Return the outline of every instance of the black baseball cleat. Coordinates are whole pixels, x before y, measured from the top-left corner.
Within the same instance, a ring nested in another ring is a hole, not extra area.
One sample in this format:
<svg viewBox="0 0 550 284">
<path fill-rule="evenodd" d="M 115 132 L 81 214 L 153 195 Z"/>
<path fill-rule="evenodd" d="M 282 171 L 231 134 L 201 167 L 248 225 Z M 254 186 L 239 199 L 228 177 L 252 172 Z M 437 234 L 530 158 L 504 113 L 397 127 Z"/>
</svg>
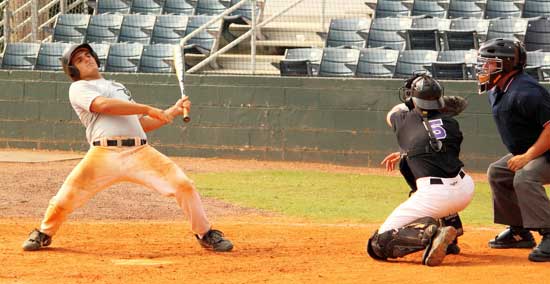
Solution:
<svg viewBox="0 0 550 284">
<path fill-rule="evenodd" d="M 533 236 L 529 230 L 522 228 L 512 227 L 508 227 L 508 228 L 495 237 L 496 238 L 488 242 L 490 248 L 500 249 L 515 248 L 532 248 L 537 245 Z"/>
<path fill-rule="evenodd" d="M 197 235 L 195 235 L 200 245 L 205 248 L 210 249 L 217 252 L 227 252 L 233 250 L 233 244 L 228 240 L 223 237 L 225 235 L 220 231 L 211 229 L 201 238 Z"/>
<path fill-rule="evenodd" d="M 452 254 L 452 255 L 456 255 L 460 254 L 461 249 L 460 248 L 457 243 L 457 239 L 455 239 L 452 243 L 448 245 L 446 252 L 447 255 Z M 457 236 L 458 234 L 458 229 L 457 231 Z"/>
<path fill-rule="evenodd" d="M 543 235 L 543 237 L 541 243 L 529 254 L 528 258 L 530 261 L 537 262 L 550 262 L 550 233 L 547 233 Z"/>
<path fill-rule="evenodd" d="M 34 229 L 30 234 L 28 239 L 24 242 L 22 246 L 23 250 L 28 251 L 34 251 L 38 250 L 43 247 L 48 246 L 51 244 L 52 238 L 36 229 Z"/>
</svg>

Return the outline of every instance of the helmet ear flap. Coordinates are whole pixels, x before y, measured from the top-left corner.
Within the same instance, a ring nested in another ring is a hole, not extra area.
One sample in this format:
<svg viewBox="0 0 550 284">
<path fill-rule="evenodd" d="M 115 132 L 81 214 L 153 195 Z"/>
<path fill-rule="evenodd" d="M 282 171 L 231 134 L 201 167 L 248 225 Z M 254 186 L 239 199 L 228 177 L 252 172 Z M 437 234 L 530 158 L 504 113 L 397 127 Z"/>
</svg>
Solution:
<svg viewBox="0 0 550 284">
<path fill-rule="evenodd" d="M 69 76 L 73 78 L 79 78 L 80 76 L 79 71 L 75 66 L 71 65 L 69 67 L 68 65 Z"/>
</svg>

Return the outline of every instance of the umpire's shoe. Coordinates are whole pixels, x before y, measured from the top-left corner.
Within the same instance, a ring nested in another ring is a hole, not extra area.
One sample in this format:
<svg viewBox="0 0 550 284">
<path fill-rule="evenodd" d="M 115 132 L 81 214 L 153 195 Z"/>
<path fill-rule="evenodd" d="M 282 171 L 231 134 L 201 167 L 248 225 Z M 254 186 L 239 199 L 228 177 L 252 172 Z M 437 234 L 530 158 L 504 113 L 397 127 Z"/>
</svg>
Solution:
<svg viewBox="0 0 550 284">
<path fill-rule="evenodd" d="M 451 226 L 447 226 L 438 229 L 430 245 L 426 249 L 423 256 L 422 263 L 428 266 L 435 266 L 440 265 L 447 254 L 447 249 L 448 245 L 452 243 L 455 239 L 457 234 L 457 230 Z"/>
<path fill-rule="evenodd" d="M 195 235 L 200 245 L 205 248 L 213 250 L 217 252 L 227 252 L 233 250 L 233 244 L 228 240 L 223 237 L 225 235 L 220 231 L 211 229 L 201 238 L 197 235 Z"/>
<path fill-rule="evenodd" d="M 500 249 L 513 248 L 533 248 L 536 244 L 533 236 L 530 231 L 521 227 L 516 227 L 512 226 L 509 227 L 498 235 L 492 240 L 488 243 L 490 248 Z"/>
<path fill-rule="evenodd" d="M 24 242 L 22 246 L 23 250 L 28 251 L 34 251 L 38 250 L 42 247 L 48 246 L 51 244 L 52 238 L 36 229 L 34 229 L 30 234 L 28 239 Z"/>
<path fill-rule="evenodd" d="M 539 262 L 550 262 L 550 229 L 544 229 L 540 231 L 540 232 L 543 237 L 541 243 L 529 254 L 528 258 L 530 261 Z"/>
</svg>

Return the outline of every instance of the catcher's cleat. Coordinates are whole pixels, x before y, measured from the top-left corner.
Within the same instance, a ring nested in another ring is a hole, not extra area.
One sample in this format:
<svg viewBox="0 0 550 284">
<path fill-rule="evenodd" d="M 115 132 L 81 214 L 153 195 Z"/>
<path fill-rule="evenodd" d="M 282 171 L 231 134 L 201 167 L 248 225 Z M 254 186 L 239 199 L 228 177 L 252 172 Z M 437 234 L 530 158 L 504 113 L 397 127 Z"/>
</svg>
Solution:
<svg viewBox="0 0 550 284">
<path fill-rule="evenodd" d="M 211 229 L 201 238 L 197 235 L 195 235 L 200 245 L 205 248 L 213 250 L 217 252 L 227 252 L 233 250 L 233 244 L 228 240 L 223 237 L 225 235 L 220 231 Z"/>
<path fill-rule="evenodd" d="M 436 266 L 441 264 L 446 255 L 448 245 L 453 242 L 457 234 L 457 230 L 451 226 L 439 228 L 435 236 L 430 244 L 426 249 L 423 256 L 422 264 L 429 266 Z"/>
<path fill-rule="evenodd" d="M 449 244 L 446 250 L 446 255 L 453 254 L 451 255 L 456 255 L 460 254 L 461 249 L 460 248 L 457 244 L 453 242 L 454 243 Z"/>
<path fill-rule="evenodd" d="M 489 247 L 497 249 L 516 248 L 533 248 L 536 244 L 533 236 L 530 231 L 523 228 L 509 227 L 508 228 L 495 237 L 495 239 L 489 241 Z"/>
<path fill-rule="evenodd" d="M 35 251 L 40 249 L 41 247 L 45 247 L 50 245 L 52 240 L 52 238 L 36 229 L 34 229 L 30 234 L 28 239 L 24 242 L 22 246 L 23 250 L 28 251 Z"/>
</svg>

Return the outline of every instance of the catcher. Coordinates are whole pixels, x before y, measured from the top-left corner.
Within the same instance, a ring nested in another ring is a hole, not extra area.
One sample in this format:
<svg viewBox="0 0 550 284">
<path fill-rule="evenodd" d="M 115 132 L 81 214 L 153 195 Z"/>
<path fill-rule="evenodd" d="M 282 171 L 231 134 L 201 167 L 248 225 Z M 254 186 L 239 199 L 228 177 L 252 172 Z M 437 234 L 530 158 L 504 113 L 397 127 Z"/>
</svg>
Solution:
<svg viewBox="0 0 550 284">
<path fill-rule="evenodd" d="M 461 227 L 460 222 L 453 219 L 453 215 L 466 207 L 473 197 L 474 183 L 471 177 L 464 172 L 459 156 L 462 137 L 458 122 L 452 117 L 465 109 L 467 103 L 459 98 L 454 97 L 444 98 L 443 89 L 438 81 L 425 74 L 418 74 L 407 80 L 403 91 L 405 103 L 396 105 L 388 112 L 387 123 L 395 132 L 402 152 L 389 154 L 382 162 L 388 170 L 393 170 L 400 159 L 403 168 L 408 172 L 407 180 L 417 191 L 406 201 L 397 207 L 368 241 L 367 252 L 372 258 L 380 260 L 402 257 L 411 253 L 423 250 L 422 264 L 433 266 L 441 264 L 447 253 L 448 246 L 455 241 L 458 233 L 456 227 Z M 440 218 L 450 219 L 445 222 L 438 222 Z M 447 101 L 449 106 L 445 107 Z"/>
<path fill-rule="evenodd" d="M 201 200 L 194 184 L 176 164 L 147 143 L 146 132 L 154 130 L 169 123 L 176 117 L 182 114 L 185 107 L 188 111 L 191 105 L 187 98 L 181 99 L 170 108 L 163 110 L 134 102 L 129 91 L 121 84 L 103 78 L 99 72 L 100 60 L 89 44 L 74 44 L 66 49 L 61 60 L 65 72 L 73 81 L 69 90 L 70 103 L 86 129 L 86 136 L 91 148 L 66 179 L 57 194 L 51 199 L 40 227 L 32 231 L 22 247 L 27 251 L 34 251 L 51 244 L 52 238 L 71 212 L 83 205 L 96 194 L 114 183 L 125 181 L 138 183 L 169 197 L 173 197 L 190 221 L 192 229 L 200 245 L 215 251 L 230 251 L 234 245 L 224 237 L 221 231 L 212 229 L 202 206 Z"/>
</svg>

